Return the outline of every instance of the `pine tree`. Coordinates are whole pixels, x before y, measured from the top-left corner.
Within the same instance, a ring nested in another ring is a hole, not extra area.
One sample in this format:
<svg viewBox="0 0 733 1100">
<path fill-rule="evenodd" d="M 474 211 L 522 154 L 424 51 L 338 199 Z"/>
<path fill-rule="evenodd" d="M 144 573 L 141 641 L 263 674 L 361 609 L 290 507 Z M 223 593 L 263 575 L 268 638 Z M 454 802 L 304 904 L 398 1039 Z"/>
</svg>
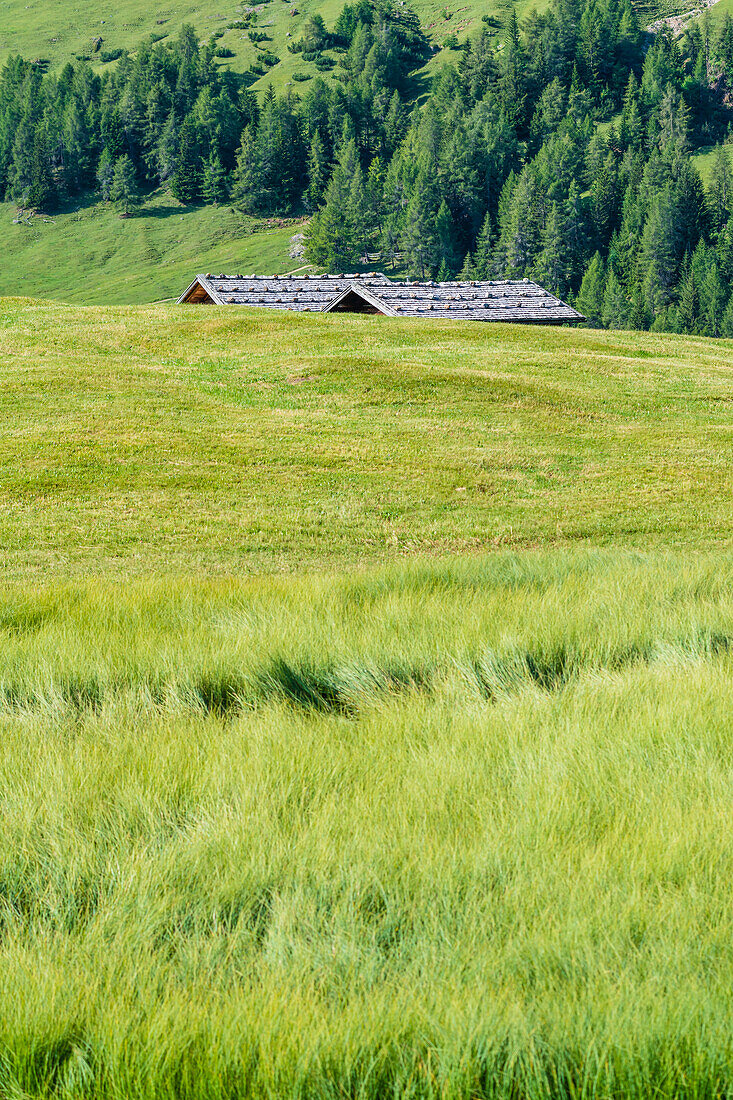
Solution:
<svg viewBox="0 0 733 1100">
<path fill-rule="evenodd" d="M 686 256 L 683 262 L 679 287 L 679 294 L 678 317 L 681 331 L 690 334 L 697 333 L 700 308 L 699 289 L 695 270 L 689 260 L 689 256 Z"/>
<path fill-rule="evenodd" d="M 605 268 L 603 260 L 599 252 L 595 252 L 584 274 L 575 304 L 578 311 L 584 315 L 588 324 L 597 328 L 602 322 L 602 316 L 605 288 Z"/>
<path fill-rule="evenodd" d="M 203 197 L 207 202 L 215 204 L 226 200 L 227 194 L 226 176 L 218 155 L 213 149 L 203 169 L 202 188 Z"/>
<path fill-rule="evenodd" d="M 610 329 L 623 329 L 629 326 L 630 312 L 628 298 L 624 288 L 617 278 L 613 268 L 609 268 L 604 293 L 601 317 L 603 327 Z"/>
<path fill-rule="evenodd" d="M 328 175 L 328 165 L 323 140 L 317 130 L 312 140 L 308 160 L 308 188 L 306 194 L 309 207 L 313 211 L 318 208 L 324 196 Z"/>
<path fill-rule="evenodd" d="M 719 275 L 717 264 L 713 261 L 710 265 L 703 284 L 701 295 L 706 334 L 713 337 L 719 337 L 722 333 L 722 324 L 726 303 L 726 292 Z"/>
<path fill-rule="evenodd" d="M 203 170 L 197 129 L 193 120 L 189 115 L 184 122 L 180 132 L 178 159 L 176 171 L 171 183 L 171 190 L 175 198 L 180 202 L 186 204 L 200 202 Z"/>
<path fill-rule="evenodd" d="M 484 280 L 491 278 L 491 265 L 492 231 L 490 214 L 487 212 L 477 238 L 473 261 L 475 265 L 475 273 L 473 277 Z"/>
<path fill-rule="evenodd" d="M 119 203 L 124 216 L 128 216 L 133 206 L 138 205 L 140 200 L 134 164 L 129 156 L 124 155 L 115 163 L 114 174 L 110 190 L 110 197 L 111 201 Z"/>
<path fill-rule="evenodd" d="M 443 199 L 438 210 L 435 225 L 441 268 L 445 271 L 444 280 L 449 278 L 451 273 L 455 272 L 459 265 L 459 257 L 456 250 L 456 227 L 447 204 Z"/>
<path fill-rule="evenodd" d="M 109 202 L 114 176 L 114 163 L 108 149 L 104 148 L 100 157 L 97 173 L 97 180 L 101 196 L 104 202 Z"/>
</svg>

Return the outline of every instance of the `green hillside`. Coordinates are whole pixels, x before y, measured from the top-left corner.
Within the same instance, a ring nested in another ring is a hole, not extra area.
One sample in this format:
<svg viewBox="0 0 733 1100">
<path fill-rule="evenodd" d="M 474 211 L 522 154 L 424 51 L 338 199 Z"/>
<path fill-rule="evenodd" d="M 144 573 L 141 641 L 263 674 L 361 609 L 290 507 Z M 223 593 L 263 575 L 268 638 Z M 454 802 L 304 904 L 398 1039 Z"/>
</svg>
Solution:
<svg viewBox="0 0 733 1100">
<path fill-rule="evenodd" d="M 632 1100 L 725 1097 L 733 1090 L 730 758 L 733 751 L 733 514 L 731 507 L 733 342 L 675 336 L 163 306 L 101 309 L 6 298 L 0 302 L 0 543 L 0 1095 L 35 1100 L 336 1100 L 518 1100 Z"/>
<path fill-rule="evenodd" d="M 221 34 L 218 44 L 235 55 L 221 62 L 235 71 L 244 72 L 257 57 L 257 51 L 244 30 L 233 27 L 252 7 L 229 0 L 223 5 L 212 0 L 189 0 L 174 7 L 147 4 L 139 0 L 68 2 L 61 0 L 35 0 L 29 5 L 20 0 L 0 0 L 0 16 L 4 24 L 0 58 L 16 52 L 30 59 L 42 58 L 54 67 L 87 56 L 94 67 L 103 72 L 102 52 L 124 48 L 133 51 L 144 38 L 174 36 L 185 22 L 193 24 L 202 39 Z M 287 51 L 287 42 L 299 38 L 308 15 L 318 12 L 331 26 L 343 7 L 343 0 L 270 0 L 256 6 L 252 26 L 268 34 L 272 40 L 264 44 L 281 59 L 256 85 L 261 88 L 270 83 L 279 90 L 292 80 L 293 71 L 318 73 L 314 65 Z M 483 14 L 501 15 L 511 6 L 512 0 L 498 0 L 443 3 L 439 0 L 419 0 L 411 5 L 438 47 L 450 33 L 462 37 L 479 23 Z M 518 12 L 544 9 L 547 0 L 518 0 Z M 93 44 L 96 38 L 104 39 L 97 50 Z M 429 69 L 434 68 L 438 59 L 429 62 Z"/>
<path fill-rule="evenodd" d="M 84 308 L 8 300 L 2 305 L 0 402 L 6 429 L 0 485 L 0 537 L 5 548 L 1 567 L 7 578 L 197 570 L 210 573 L 308 568 L 391 560 L 407 555 L 554 544 L 705 547 L 731 545 L 733 529 L 730 505 L 732 344 L 680 337 L 328 315 L 323 317 L 204 307 Z"/>
<path fill-rule="evenodd" d="M 6 260 L 0 271 L 0 292 L 102 304 L 108 302 L 131 303 L 177 298 L 196 273 L 209 270 L 282 273 L 302 267 L 304 260 L 290 257 L 291 237 L 303 230 L 302 221 L 285 219 L 260 219 L 244 216 L 227 206 L 183 207 L 163 189 L 147 197 L 143 208 L 129 219 L 122 219 L 113 204 L 89 203 L 49 217 L 43 215 L 25 216 L 18 222 L 13 204 L 0 204 L 0 247 Z"/>
</svg>

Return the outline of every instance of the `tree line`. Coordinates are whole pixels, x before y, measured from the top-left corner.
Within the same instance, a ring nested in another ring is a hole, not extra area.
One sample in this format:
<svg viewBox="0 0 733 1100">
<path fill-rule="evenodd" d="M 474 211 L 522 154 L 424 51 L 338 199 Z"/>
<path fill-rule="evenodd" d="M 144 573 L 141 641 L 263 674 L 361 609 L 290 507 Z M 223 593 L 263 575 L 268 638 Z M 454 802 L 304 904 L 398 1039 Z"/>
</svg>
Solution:
<svg viewBox="0 0 733 1100">
<path fill-rule="evenodd" d="M 442 66 L 422 100 L 419 71 L 433 50 L 414 12 L 389 0 L 347 2 L 331 30 L 315 15 L 290 49 L 338 75 L 338 80 L 310 79 L 305 92 L 275 95 L 270 87 L 259 102 L 245 79 L 219 66 L 215 41 L 201 43 L 190 26 L 173 41 L 143 43 L 102 76 L 83 63 L 48 74 L 19 57 L 11 57 L 0 74 L 0 190 L 22 206 L 51 210 L 68 198 L 95 189 L 128 212 L 143 189 L 165 183 L 182 203 L 229 201 L 251 214 L 312 213 L 305 244 L 310 261 L 333 272 L 351 268 L 376 251 L 383 267 L 404 266 L 411 277 L 532 278 L 578 306 L 592 324 L 733 335 L 733 181 L 725 148 L 719 149 L 709 189 L 705 190 L 691 157 L 697 147 L 722 142 L 728 133 L 727 80 L 733 69 L 733 21 L 726 16 L 715 31 L 708 17 L 693 23 L 677 41 L 665 29 L 651 39 L 641 31 L 629 0 L 553 0 L 543 14 L 533 13 L 520 25 L 513 10 L 499 36 L 488 19 L 461 45 L 458 62 Z"/>
</svg>

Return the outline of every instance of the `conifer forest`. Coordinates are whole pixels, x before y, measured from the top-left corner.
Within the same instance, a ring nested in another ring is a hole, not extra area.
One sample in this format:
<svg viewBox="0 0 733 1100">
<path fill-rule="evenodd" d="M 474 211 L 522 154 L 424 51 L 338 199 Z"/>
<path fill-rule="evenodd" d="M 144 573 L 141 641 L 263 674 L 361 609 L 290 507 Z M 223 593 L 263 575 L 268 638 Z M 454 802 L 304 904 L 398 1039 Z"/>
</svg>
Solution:
<svg viewBox="0 0 733 1100">
<path fill-rule="evenodd" d="M 733 63 L 733 20 L 727 15 L 714 25 L 703 15 L 676 40 L 665 26 L 655 35 L 643 30 L 629 0 L 552 0 L 547 11 L 518 20 L 513 9 L 497 34 L 490 17 L 459 46 L 457 64 L 445 63 L 426 87 L 415 76 L 434 49 L 415 12 L 384 0 L 358 0 L 345 6 L 331 28 L 316 14 L 289 48 L 339 79 L 307 78 L 278 95 L 270 88 L 259 98 L 250 86 L 257 73 L 236 74 L 218 65 L 216 39 L 202 43 L 189 25 L 171 42 L 146 41 L 99 76 L 84 60 L 54 73 L 14 55 L 0 76 L 0 189 L 20 206 L 51 211 L 69 197 L 94 191 L 129 214 L 150 187 L 166 184 L 182 204 L 228 202 L 248 214 L 310 214 L 305 257 L 320 269 L 337 272 L 364 264 L 416 278 L 531 278 L 572 303 L 596 326 L 733 336 L 733 178 L 725 140 L 733 115 L 726 83 Z M 716 144 L 712 184 L 705 189 L 690 154 Z"/>
</svg>

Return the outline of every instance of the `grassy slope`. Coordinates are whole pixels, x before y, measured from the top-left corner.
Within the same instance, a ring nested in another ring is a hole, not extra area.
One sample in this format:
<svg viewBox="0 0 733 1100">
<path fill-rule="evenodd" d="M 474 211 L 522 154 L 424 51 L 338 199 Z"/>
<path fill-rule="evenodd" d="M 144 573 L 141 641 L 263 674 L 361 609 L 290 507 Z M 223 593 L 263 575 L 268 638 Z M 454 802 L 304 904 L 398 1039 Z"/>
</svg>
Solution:
<svg viewBox="0 0 733 1100">
<path fill-rule="evenodd" d="M 278 273 L 299 269 L 303 261 L 289 258 L 290 237 L 303 229 L 301 224 L 275 220 L 264 222 L 241 215 L 227 207 L 185 208 L 163 190 L 149 197 L 141 210 L 129 219 L 121 219 L 114 207 L 96 203 L 52 217 L 34 217 L 31 224 L 12 224 L 17 210 L 10 204 L 0 204 L 0 248 L 5 260 L 0 272 L 0 293 L 61 298 L 67 301 L 136 303 L 179 296 L 197 272 L 214 270 L 248 273 L 259 271 Z"/>
<path fill-rule="evenodd" d="M 418 553 L 576 542 L 702 547 L 731 545 L 733 525 L 730 503 L 732 346 L 727 343 L 667 336 L 393 320 L 353 316 L 317 317 L 197 307 L 94 309 L 5 301 L 0 332 L 0 398 L 4 428 L 3 463 L 0 473 L 0 535 L 5 576 L 197 570 L 209 572 L 350 565 Z"/>
<path fill-rule="evenodd" d="M 263 1097 L 443 1100 L 604 1100 L 725 1096 L 733 1089 L 730 763 L 733 738 L 733 518 L 730 507 L 733 344 L 681 337 L 168 307 L 97 309 L 6 299 L 0 303 L 0 545 L 0 1095 L 67 1100 L 230 1100 Z M 301 576 L 242 576 L 254 569 L 299 572 Z"/>
<path fill-rule="evenodd" d="M 0 57 L 16 51 L 29 58 L 42 57 L 55 66 L 81 55 L 89 55 L 94 66 L 103 71 L 104 66 L 91 51 L 92 39 L 101 35 L 105 51 L 121 47 L 132 49 L 149 34 L 175 35 L 183 23 L 191 22 L 204 40 L 216 31 L 227 31 L 219 44 L 228 47 L 236 55 L 223 63 L 243 72 L 255 59 L 257 52 L 244 31 L 230 27 L 241 17 L 247 6 L 229 1 L 224 4 L 210 0 L 188 0 L 173 7 L 150 5 L 138 0 L 122 0 L 114 4 L 106 0 L 78 0 L 73 6 L 65 0 L 34 0 L 30 5 L 21 0 L 0 0 L 0 14 L 4 28 Z M 299 37 L 308 14 L 319 12 L 331 26 L 343 6 L 343 0 L 270 0 L 257 11 L 253 25 L 268 31 L 272 39 L 266 46 L 281 59 L 259 83 L 262 88 L 269 82 L 279 89 L 291 81 L 293 71 L 317 73 L 315 66 L 287 52 L 287 43 Z M 493 13 L 499 16 L 511 5 L 512 0 L 468 0 L 464 3 L 454 0 L 415 0 L 413 5 L 434 41 L 440 46 L 448 34 L 455 33 L 462 37 L 478 24 L 483 13 Z M 518 0 L 518 10 L 523 13 L 533 7 L 542 9 L 547 0 Z M 429 64 L 429 71 L 443 59 L 440 55 Z"/>
</svg>

